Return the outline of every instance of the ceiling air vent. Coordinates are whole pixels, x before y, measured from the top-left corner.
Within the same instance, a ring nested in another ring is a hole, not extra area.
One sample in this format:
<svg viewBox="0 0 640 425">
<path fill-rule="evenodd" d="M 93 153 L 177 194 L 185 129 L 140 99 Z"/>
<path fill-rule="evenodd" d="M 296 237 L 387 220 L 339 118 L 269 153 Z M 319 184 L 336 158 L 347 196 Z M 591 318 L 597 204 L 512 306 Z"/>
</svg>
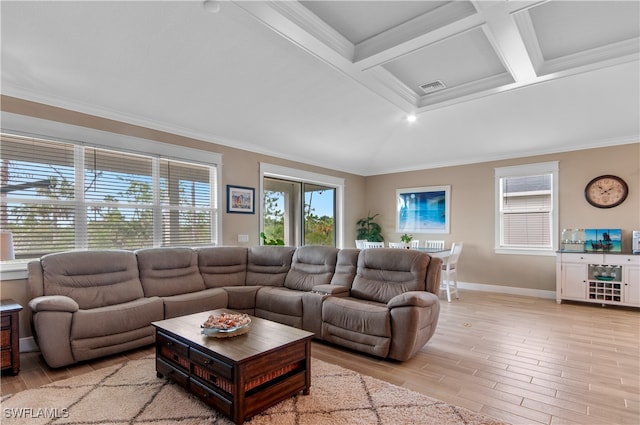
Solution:
<svg viewBox="0 0 640 425">
<path fill-rule="evenodd" d="M 426 94 L 429 94 L 446 88 L 446 86 L 443 82 L 439 80 L 438 80 L 433 81 L 428 83 L 422 84 L 418 87 Z"/>
</svg>

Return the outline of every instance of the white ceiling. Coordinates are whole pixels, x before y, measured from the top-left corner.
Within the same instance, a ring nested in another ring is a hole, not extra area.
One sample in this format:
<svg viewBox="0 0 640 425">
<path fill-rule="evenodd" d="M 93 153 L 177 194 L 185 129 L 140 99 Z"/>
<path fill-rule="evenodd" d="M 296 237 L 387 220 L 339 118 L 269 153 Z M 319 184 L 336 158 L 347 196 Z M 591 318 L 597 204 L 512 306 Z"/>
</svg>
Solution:
<svg viewBox="0 0 640 425">
<path fill-rule="evenodd" d="M 85 1 L 69 2 L 1 1 L 2 94 L 80 111 L 262 153 L 362 175 L 421 169 L 640 141 L 640 1 L 221 1 L 218 13 L 207 12 L 202 1 Z M 439 81 L 447 88 L 427 94 L 419 86 Z M 413 125 L 404 120 L 410 112 L 418 115 Z"/>
</svg>

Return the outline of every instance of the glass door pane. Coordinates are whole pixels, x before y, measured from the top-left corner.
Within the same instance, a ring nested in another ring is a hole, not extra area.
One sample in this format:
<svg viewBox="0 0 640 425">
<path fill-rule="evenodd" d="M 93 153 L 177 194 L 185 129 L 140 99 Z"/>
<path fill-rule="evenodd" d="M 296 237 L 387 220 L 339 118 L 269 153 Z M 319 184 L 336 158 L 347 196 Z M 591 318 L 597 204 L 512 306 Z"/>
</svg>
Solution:
<svg viewBox="0 0 640 425">
<path fill-rule="evenodd" d="M 303 215 L 304 221 L 304 245 L 314 245 L 335 246 L 335 189 L 331 187 L 322 186 L 314 184 L 304 183 L 303 185 L 305 198 Z"/>
<path fill-rule="evenodd" d="M 281 242 L 285 245 L 295 246 L 304 245 L 319 245 L 336 246 L 335 209 L 335 203 L 336 189 L 322 185 L 265 177 L 263 184 L 264 203 L 263 208 L 263 231 L 265 235 L 265 244 L 277 244 Z"/>
<path fill-rule="evenodd" d="M 281 244 L 293 246 L 297 245 L 300 223 L 299 212 L 301 209 L 301 183 L 265 177 L 263 184 L 264 205 L 263 206 L 263 231 L 265 235 L 265 244 Z"/>
</svg>

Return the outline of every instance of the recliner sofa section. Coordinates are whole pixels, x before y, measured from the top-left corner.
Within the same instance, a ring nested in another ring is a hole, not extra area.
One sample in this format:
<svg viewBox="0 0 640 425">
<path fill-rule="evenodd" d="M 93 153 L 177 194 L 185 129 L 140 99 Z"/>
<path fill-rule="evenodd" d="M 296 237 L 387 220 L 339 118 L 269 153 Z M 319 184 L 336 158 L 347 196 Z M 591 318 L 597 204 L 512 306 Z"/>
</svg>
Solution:
<svg viewBox="0 0 640 425">
<path fill-rule="evenodd" d="M 380 249 L 358 250 L 318 246 L 288 247 L 281 246 L 223 247 L 196 248 L 151 248 L 134 251 L 115 250 L 73 251 L 46 255 L 29 263 L 29 286 L 32 298 L 30 302 L 33 334 L 45 360 L 52 367 L 59 367 L 152 344 L 156 334 L 152 321 L 220 308 L 227 308 L 311 331 L 317 338 L 380 357 L 406 361 L 431 338 L 437 324 L 439 308 L 438 292 L 441 260 L 416 251 Z"/>
<path fill-rule="evenodd" d="M 322 338 L 327 341 L 380 357 L 388 357 L 403 361 L 413 356 L 431 337 L 435 330 L 439 314 L 439 299 L 435 294 L 425 291 L 429 265 L 432 258 L 414 250 L 374 249 L 365 249 L 358 255 L 357 272 L 353 281 L 349 295 L 345 297 L 329 297 L 322 303 Z"/>
<path fill-rule="evenodd" d="M 46 255 L 39 260 L 28 263 L 28 283 L 32 299 L 28 302 L 32 315 L 33 335 L 47 364 L 55 368 L 152 344 L 155 339 L 155 331 L 150 322 L 164 319 L 164 302 L 159 296 L 145 295 L 139 276 L 138 263 L 134 251 L 81 251 Z"/>
<path fill-rule="evenodd" d="M 339 250 L 337 248 L 321 246 L 304 246 L 296 249 L 292 259 L 291 265 L 286 275 L 282 286 L 263 287 L 258 292 L 256 298 L 255 315 L 263 318 L 307 330 L 319 336 L 321 331 L 321 305 L 326 295 L 313 291 L 317 285 L 329 285 L 334 274 Z"/>
</svg>

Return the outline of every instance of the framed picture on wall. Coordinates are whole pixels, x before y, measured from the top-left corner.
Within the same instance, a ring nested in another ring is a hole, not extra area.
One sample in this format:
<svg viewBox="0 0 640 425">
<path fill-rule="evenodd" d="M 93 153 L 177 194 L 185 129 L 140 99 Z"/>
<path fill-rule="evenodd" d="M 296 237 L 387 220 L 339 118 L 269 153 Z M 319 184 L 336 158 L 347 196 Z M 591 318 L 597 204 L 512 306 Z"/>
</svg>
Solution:
<svg viewBox="0 0 640 425">
<path fill-rule="evenodd" d="M 622 229 L 585 229 L 585 251 L 590 252 L 621 252 L 622 242 Z"/>
<path fill-rule="evenodd" d="M 230 185 L 227 185 L 227 213 L 234 213 L 255 214 L 255 188 Z"/>
<path fill-rule="evenodd" d="M 423 233 L 446 234 L 450 233 L 450 185 L 438 186 L 422 187 L 399 189 L 396 190 L 396 202 L 397 206 L 396 215 L 396 232 L 401 233 Z"/>
</svg>

